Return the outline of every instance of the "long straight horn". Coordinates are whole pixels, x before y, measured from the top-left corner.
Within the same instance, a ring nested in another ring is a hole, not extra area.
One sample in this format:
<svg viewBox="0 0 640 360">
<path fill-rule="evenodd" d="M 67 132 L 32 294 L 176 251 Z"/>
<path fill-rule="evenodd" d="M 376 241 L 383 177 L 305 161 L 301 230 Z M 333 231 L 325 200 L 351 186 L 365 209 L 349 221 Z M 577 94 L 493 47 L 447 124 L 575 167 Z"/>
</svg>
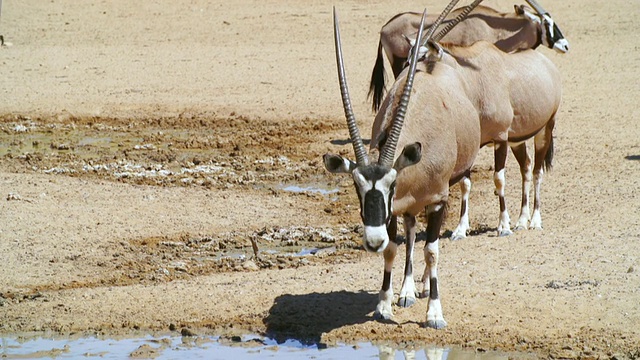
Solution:
<svg viewBox="0 0 640 360">
<path fill-rule="evenodd" d="M 441 39 L 459 23 L 465 19 L 466 19 L 470 12 L 478 6 L 483 0 L 476 0 L 466 7 L 454 20 L 449 23 L 439 32 L 433 37 L 433 41 L 436 42 L 440 41 Z"/>
<path fill-rule="evenodd" d="M 452 0 L 442 12 L 436 20 L 429 29 L 422 42 L 416 41 L 416 44 L 420 44 L 424 47 L 432 37 L 436 30 L 440 25 L 453 8 L 458 2 L 460 0 Z"/>
<path fill-rule="evenodd" d="M 547 13 L 547 12 L 537 1 L 533 0 L 525 0 L 529 5 L 533 7 L 533 8 L 539 15 L 543 15 Z"/>
<path fill-rule="evenodd" d="M 334 29 L 334 34 L 336 53 L 337 68 L 343 105 L 350 136 L 356 157 L 356 161 L 359 166 L 368 164 L 369 162 L 364 145 L 363 141 L 360 134 L 353 111 L 350 98 L 345 73 L 342 52 L 337 14 L 335 7 L 333 7 Z"/>
<path fill-rule="evenodd" d="M 381 165 L 389 167 L 393 166 L 394 157 L 396 148 L 403 125 L 410 97 L 417 64 L 419 51 L 416 48 L 413 52 L 408 75 L 396 113 L 394 121 L 385 145 L 380 155 L 378 163 Z M 416 41 L 416 46 L 421 43 L 426 15 L 426 10 L 425 8 L 421 21 Z"/>
</svg>

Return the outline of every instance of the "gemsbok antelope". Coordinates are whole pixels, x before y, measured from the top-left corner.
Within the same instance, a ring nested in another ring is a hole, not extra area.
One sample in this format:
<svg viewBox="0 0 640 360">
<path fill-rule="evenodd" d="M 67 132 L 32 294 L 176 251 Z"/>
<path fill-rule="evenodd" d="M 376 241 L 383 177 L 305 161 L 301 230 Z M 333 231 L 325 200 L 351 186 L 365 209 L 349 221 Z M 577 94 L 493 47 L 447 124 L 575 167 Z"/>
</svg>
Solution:
<svg viewBox="0 0 640 360">
<path fill-rule="evenodd" d="M 540 184 L 542 177 L 542 164 L 548 170 L 551 166 L 551 161 L 553 152 L 552 143 L 545 154 L 542 149 L 548 149 L 542 145 L 544 133 L 541 133 L 534 142 L 536 143 L 536 176 L 532 172 L 531 160 L 524 141 L 514 141 L 509 144 L 519 164 L 522 181 L 522 197 L 520 214 L 514 228 L 515 230 L 530 228 L 542 229 L 542 223 L 540 215 Z M 469 177 L 465 177 L 460 183 L 462 195 L 461 211 L 459 224 L 450 237 L 454 240 L 464 238 L 469 230 L 468 207 L 468 201 L 471 182 Z M 434 42 L 447 37 L 446 30 L 452 30 L 451 26 L 460 25 L 467 23 L 464 12 L 473 14 L 474 8 L 480 1 L 476 0 L 468 10 L 464 7 L 456 10 L 457 19 L 450 21 L 447 25 L 447 29 L 444 29 L 433 38 Z M 509 214 L 502 211 L 497 231 L 499 235 L 507 235 L 511 234 Z M 536 181 L 534 192 L 534 209 L 532 218 L 529 208 L 529 195 L 533 177 Z M 536 134 L 517 132 L 518 126 L 514 126 L 509 135 L 511 139 L 527 136 L 531 137 Z M 561 35 L 555 42 L 556 48 L 564 44 L 564 49 L 568 49 L 568 44 L 558 30 L 552 33 Z M 532 0 L 527 0 L 539 14 L 548 14 L 538 3 Z M 514 117 L 513 121 L 516 125 L 523 121 L 538 124 L 544 120 L 530 120 L 520 117 Z M 496 158 L 496 170 L 504 169 L 506 159 Z M 506 209 L 504 202 L 504 196 L 499 195 L 501 209 Z M 506 150 L 502 149 L 495 155 L 506 156 Z M 529 107 L 540 106 L 537 102 L 531 101 Z M 559 78 L 557 80 L 558 102 L 560 87 Z M 555 105 L 542 103 L 542 106 L 554 108 Z M 489 127 L 485 124 L 482 128 L 485 135 L 485 130 Z M 503 190 L 496 189 L 496 194 L 503 193 Z M 557 26 L 553 25 L 549 29 L 557 29 Z M 545 24 L 553 24 L 549 19 Z M 536 91 L 545 91 L 539 87 Z M 531 99 L 535 99 L 535 94 L 533 94 Z M 546 141 L 552 142 L 552 138 Z M 545 161 L 542 156 L 546 157 Z M 527 49 L 519 49 L 523 51 Z"/>
<path fill-rule="evenodd" d="M 426 327 L 441 328 L 446 326 L 439 297 L 437 269 L 439 254 L 439 235 L 449 194 L 449 187 L 461 179 L 470 169 L 480 148 L 480 121 L 472 100 L 466 94 L 466 82 L 458 71 L 444 62 L 412 62 L 411 66 L 400 74 L 392 87 L 374 121 L 369 154 L 367 154 L 353 114 L 344 71 L 338 21 L 334 7 L 334 30 L 339 79 L 345 115 L 357 162 L 330 153 L 323 156 L 324 165 L 330 173 L 351 173 L 360 203 L 360 214 L 364 225 L 363 246 L 367 251 L 384 253 L 384 276 L 375 315 L 389 320 L 393 314 L 392 264 L 397 252 L 397 215 L 404 218 L 407 258 L 399 302 L 404 308 L 416 302 L 416 287 L 413 276 L 412 261 L 416 232 L 416 215 L 426 208 L 428 218 L 425 251 L 426 268 L 422 279 L 424 295 L 429 295 L 426 320 Z M 422 38 L 422 26 L 417 38 Z M 445 17 L 444 12 L 437 24 Z"/>
<path fill-rule="evenodd" d="M 543 170 L 551 168 L 553 156 L 553 138 L 552 134 L 558 109 L 561 101 L 561 76 L 554 64 L 542 54 L 532 49 L 511 53 L 505 53 L 489 42 L 479 41 L 468 47 L 449 45 L 440 46 L 432 42 L 428 45 L 430 53 L 436 50 L 441 61 L 454 69 L 465 79 L 465 92 L 471 98 L 480 118 L 481 130 L 481 146 L 490 144 L 494 145 L 494 182 L 499 200 L 500 212 L 497 230 L 499 236 L 511 235 L 510 220 L 504 195 L 505 179 L 505 169 L 508 146 L 511 146 L 520 165 L 523 182 L 523 195 L 521 212 L 516 227 L 526 227 L 528 222 L 531 228 L 542 228 L 540 209 L 540 194 Z M 451 238 L 463 238 L 469 230 L 468 209 L 468 198 L 471 184 L 469 171 L 461 181 L 462 203 L 460 221 Z M 532 170 L 530 159 L 526 152 L 525 140 L 534 138 L 535 157 Z M 533 176 L 534 192 L 533 216 L 529 216 L 528 197 L 531 184 Z"/>
<path fill-rule="evenodd" d="M 514 5 L 515 13 L 504 13 L 482 5 L 475 7 L 467 17 L 444 36 L 441 42 L 451 44 L 467 46 L 481 40 L 492 42 L 500 49 L 506 52 L 512 52 L 517 50 L 536 49 L 540 44 L 555 50 L 560 53 L 566 53 L 569 49 L 569 44 L 548 12 L 541 7 L 535 0 L 526 0 L 535 10 L 534 12 L 522 5 Z M 382 100 L 385 87 L 385 75 L 383 55 L 383 50 L 390 64 L 395 78 L 405 66 L 411 45 L 407 39 L 414 38 L 418 28 L 421 14 L 412 12 L 406 12 L 395 15 L 381 28 L 376 60 L 371 77 L 369 94 L 372 98 L 372 107 L 374 111 L 378 109 Z M 441 25 L 445 26 L 463 11 L 464 6 L 451 12 L 447 20 Z M 431 26 L 436 17 L 432 15 L 427 18 L 427 27 Z"/>
</svg>

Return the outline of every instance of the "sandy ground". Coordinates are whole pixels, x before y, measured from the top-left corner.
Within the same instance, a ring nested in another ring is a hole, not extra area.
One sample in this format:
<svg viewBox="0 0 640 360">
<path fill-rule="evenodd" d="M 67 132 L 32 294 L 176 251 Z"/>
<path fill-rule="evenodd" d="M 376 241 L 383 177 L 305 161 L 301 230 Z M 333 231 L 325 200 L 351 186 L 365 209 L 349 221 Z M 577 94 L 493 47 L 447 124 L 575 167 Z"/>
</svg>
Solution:
<svg viewBox="0 0 640 360">
<path fill-rule="evenodd" d="M 349 180 L 324 173 L 319 156 L 328 151 L 350 154 L 336 79 L 329 2 L 236 1 L 227 3 L 151 1 L 25 1 L 3 1 L 0 33 L 11 46 L 0 48 L 0 331 L 4 334 L 33 331 L 115 334 L 166 330 L 223 333 L 259 332 L 282 339 L 290 337 L 312 342 L 389 341 L 410 345 L 416 343 L 456 344 L 478 350 L 518 350 L 543 358 L 640 358 L 640 151 L 637 101 L 640 97 L 640 40 L 634 20 L 640 13 L 637 1 L 570 1 L 545 4 L 569 40 L 572 51 L 563 56 L 541 49 L 562 71 L 564 95 L 555 134 L 555 166 L 543 184 L 543 231 L 522 231 L 505 238 L 495 237 L 498 209 L 493 190 L 490 150 L 482 150 L 476 165 L 471 203 L 472 236 L 460 242 L 442 241 L 440 269 L 441 293 L 448 328 L 438 331 L 423 328 L 426 299 L 409 308 L 397 308 L 392 322 L 376 322 L 372 317 L 382 276 L 382 258 L 360 249 L 358 205 Z M 346 63 L 355 109 L 364 130 L 372 121 L 366 95 L 380 27 L 398 11 L 442 10 L 444 1 L 398 3 L 344 1 L 339 4 Z M 508 162 L 508 206 L 514 219 L 519 207 L 519 174 L 512 156 Z M 284 191 L 284 184 L 340 190 L 331 194 Z M 457 188 L 453 191 L 445 232 L 453 229 L 458 208 Z M 486 4 L 507 11 L 513 6 L 509 1 L 495 0 Z M 291 256 L 303 248 L 323 248 L 306 256 Z M 252 238 L 261 254 L 253 258 Z M 394 269 L 399 280 L 403 260 Z M 419 270 L 425 262 L 417 256 Z"/>
</svg>

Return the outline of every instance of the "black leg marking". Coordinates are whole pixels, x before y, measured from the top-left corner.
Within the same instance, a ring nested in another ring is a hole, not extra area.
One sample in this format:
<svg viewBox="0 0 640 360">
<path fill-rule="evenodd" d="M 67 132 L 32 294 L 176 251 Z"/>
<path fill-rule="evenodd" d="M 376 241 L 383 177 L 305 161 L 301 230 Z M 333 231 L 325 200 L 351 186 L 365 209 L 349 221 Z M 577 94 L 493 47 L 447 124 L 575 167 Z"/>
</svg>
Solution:
<svg viewBox="0 0 640 360">
<path fill-rule="evenodd" d="M 439 233 L 443 222 L 444 216 L 445 206 L 443 203 L 438 211 L 433 212 L 428 215 L 427 236 L 427 243 L 425 247 L 439 239 Z M 433 300 L 438 299 L 438 291 L 437 278 L 431 276 L 429 279 L 430 290 L 429 288 L 429 297 Z M 435 266 L 437 269 L 437 264 L 431 264 L 431 261 L 427 261 L 427 266 Z"/>
<path fill-rule="evenodd" d="M 430 299 L 434 300 L 438 299 L 438 283 L 437 278 L 430 278 L 430 296 L 429 294 Z"/>
<path fill-rule="evenodd" d="M 412 275 L 412 256 L 415 242 L 416 234 L 416 218 L 412 216 L 404 215 L 404 222 L 406 241 L 406 254 L 405 273 L 405 277 Z"/>
<path fill-rule="evenodd" d="M 499 200 L 500 210 L 501 213 L 505 211 L 506 209 L 506 202 L 504 196 L 499 196 Z"/>
<path fill-rule="evenodd" d="M 398 244 L 397 235 L 397 216 L 393 215 L 390 220 L 389 224 L 387 226 L 387 231 L 389 239 L 389 241 Z"/>
<path fill-rule="evenodd" d="M 439 233 L 443 222 L 445 207 L 446 204 L 441 204 L 439 210 L 433 212 L 428 215 L 427 234 L 427 243 L 435 242 L 439 237 Z"/>
<path fill-rule="evenodd" d="M 391 281 L 391 272 L 385 270 L 384 272 L 382 290 L 384 291 L 388 291 L 390 287 Z"/>
</svg>

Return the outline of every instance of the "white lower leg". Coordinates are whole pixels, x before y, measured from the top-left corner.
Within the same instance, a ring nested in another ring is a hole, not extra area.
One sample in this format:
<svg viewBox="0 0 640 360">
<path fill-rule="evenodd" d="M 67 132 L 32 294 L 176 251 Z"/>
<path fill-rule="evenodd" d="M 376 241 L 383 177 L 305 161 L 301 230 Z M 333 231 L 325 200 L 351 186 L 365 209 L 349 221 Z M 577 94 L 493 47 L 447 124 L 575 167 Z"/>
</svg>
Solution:
<svg viewBox="0 0 640 360">
<path fill-rule="evenodd" d="M 506 205 L 505 196 L 504 192 L 506 180 L 505 173 L 505 168 L 499 171 L 494 173 L 494 181 L 496 189 L 496 193 L 500 200 L 500 205 L 501 209 L 498 227 L 498 235 L 503 236 L 512 234 L 510 227 L 510 219 Z"/>
<path fill-rule="evenodd" d="M 522 199 L 521 210 L 520 215 L 514 229 L 522 230 L 521 229 L 527 229 L 530 218 L 531 218 L 529 208 L 529 196 L 531 188 L 532 176 L 532 167 L 529 163 L 528 165 L 522 174 Z"/>
<path fill-rule="evenodd" d="M 542 223 L 540 209 L 541 201 L 540 196 L 540 192 L 543 175 L 543 172 L 541 168 L 540 172 L 534 175 L 534 205 L 533 214 L 531 219 L 530 228 L 535 229 L 542 229 Z"/>
<path fill-rule="evenodd" d="M 425 248 L 425 259 L 429 272 L 430 292 L 426 318 L 427 322 L 427 326 L 438 329 L 443 328 L 447 325 L 444 319 L 440 300 L 438 284 L 438 277 L 437 268 L 439 256 L 439 239 L 427 244 Z"/>
<path fill-rule="evenodd" d="M 384 267 L 384 279 L 382 288 L 379 293 L 379 302 L 376 308 L 375 315 L 385 319 L 390 319 L 393 315 L 392 307 L 393 297 L 392 274 L 393 261 L 397 251 L 397 244 L 394 242 L 390 242 L 384 251 L 384 258 L 385 262 Z"/>
<path fill-rule="evenodd" d="M 407 306 L 411 304 L 415 303 L 416 295 L 416 287 L 412 271 L 411 272 L 405 273 L 405 275 L 402 286 L 399 296 L 401 300 L 406 299 L 403 301 L 407 302 Z M 412 249 L 409 256 L 411 257 L 411 262 L 412 264 L 413 251 Z"/>
<path fill-rule="evenodd" d="M 465 238 L 470 228 L 469 221 L 468 209 L 469 203 L 469 196 L 471 188 L 471 181 L 468 177 L 464 177 L 460 184 L 461 193 L 462 197 L 461 206 L 461 215 L 460 220 L 458 225 L 451 235 L 451 240 L 457 240 Z"/>
</svg>

